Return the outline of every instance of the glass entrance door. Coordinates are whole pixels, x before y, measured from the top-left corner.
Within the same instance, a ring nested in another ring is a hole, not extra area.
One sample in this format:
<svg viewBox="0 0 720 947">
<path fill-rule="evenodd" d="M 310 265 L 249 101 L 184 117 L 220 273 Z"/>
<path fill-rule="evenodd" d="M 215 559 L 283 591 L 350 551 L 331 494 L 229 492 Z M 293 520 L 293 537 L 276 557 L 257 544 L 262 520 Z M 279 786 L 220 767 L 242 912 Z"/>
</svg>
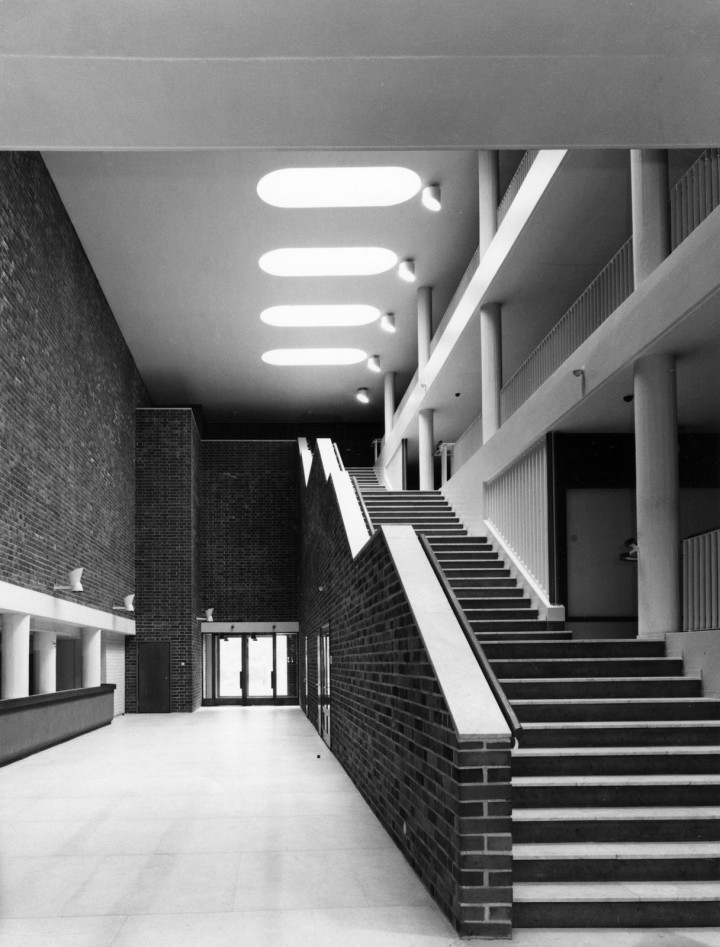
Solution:
<svg viewBox="0 0 720 947">
<path fill-rule="evenodd" d="M 297 634 L 273 633 L 264 634 L 218 634 L 204 635 L 203 652 L 203 704 L 255 703 L 262 704 L 289 704 L 298 702 L 297 683 Z"/>
</svg>

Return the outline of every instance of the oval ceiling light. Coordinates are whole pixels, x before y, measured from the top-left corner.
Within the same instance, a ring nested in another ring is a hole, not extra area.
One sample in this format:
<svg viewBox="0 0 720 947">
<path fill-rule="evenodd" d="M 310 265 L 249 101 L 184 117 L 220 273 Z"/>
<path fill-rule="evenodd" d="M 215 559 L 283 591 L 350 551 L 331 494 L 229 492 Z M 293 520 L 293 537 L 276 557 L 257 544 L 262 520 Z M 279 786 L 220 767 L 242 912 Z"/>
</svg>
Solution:
<svg viewBox="0 0 720 947">
<path fill-rule="evenodd" d="M 263 311 L 260 316 L 261 320 L 268 325 L 279 327 L 349 327 L 369 324 L 379 319 L 380 313 L 377 308 L 367 305 L 354 304 L 344 305 L 326 305 L 284 305 L 271 307 Z"/>
<path fill-rule="evenodd" d="M 262 360 L 268 364 L 282 366 L 331 366 L 355 364 L 367 359 L 367 353 L 359 349 L 353 348 L 290 348 L 288 349 L 278 349 L 265 352 L 262 356 Z"/>
<path fill-rule="evenodd" d="M 281 248 L 267 252 L 259 260 L 259 267 L 271 275 L 288 277 L 299 276 L 329 276 L 374 275 L 388 271 L 397 263 L 397 255 L 388 249 L 377 247 L 312 247 L 310 248 Z"/>
<path fill-rule="evenodd" d="M 343 167 L 287 168 L 274 171 L 264 176 L 257 185 L 257 192 L 261 199 L 271 205 L 284 208 L 368 207 L 390 206 L 402 203 L 410 199 L 421 189 L 421 179 L 415 172 L 403 167 L 382 166 L 378 167 Z"/>
</svg>

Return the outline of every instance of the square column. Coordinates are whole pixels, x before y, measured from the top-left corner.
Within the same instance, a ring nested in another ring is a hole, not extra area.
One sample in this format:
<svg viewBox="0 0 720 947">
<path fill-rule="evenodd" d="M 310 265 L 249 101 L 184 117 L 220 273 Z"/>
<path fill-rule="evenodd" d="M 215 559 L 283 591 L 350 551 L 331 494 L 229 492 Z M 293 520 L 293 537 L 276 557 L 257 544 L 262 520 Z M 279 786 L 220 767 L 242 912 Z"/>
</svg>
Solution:
<svg viewBox="0 0 720 947">
<path fill-rule="evenodd" d="M 34 632 L 33 637 L 33 649 L 35 656 L 34 674 L 35 678 L 34 684 L 35 692 L 39 694 L 55 693 L 57 689 L 57 660 L 56 643 L 57 635 L 53 632 Z"/>
<path fill-rule="evenodd" d="M 82 687 L 96 687 L 101 685 L 101 631 L 93 628 L 83 628 L 81 631 L 82 637 Z"/>
<path fill-rule="evenodd" d="M 2 649 L 2 673 L 0 695 L 1 699 L 9 699 L 25 697 L 29 696 L 30 615 L 25 614 L 8 613 L 3 616 Z"/>
<path fill-rule="evenodd" d="M 664 637 L 665 633 L 681 631 L 679 487 L 675 359 L 671 355 L 646 356 L 635 363 L 634 382 L 638 566 L 638 617 L 640 637 Z"/>
</svg>

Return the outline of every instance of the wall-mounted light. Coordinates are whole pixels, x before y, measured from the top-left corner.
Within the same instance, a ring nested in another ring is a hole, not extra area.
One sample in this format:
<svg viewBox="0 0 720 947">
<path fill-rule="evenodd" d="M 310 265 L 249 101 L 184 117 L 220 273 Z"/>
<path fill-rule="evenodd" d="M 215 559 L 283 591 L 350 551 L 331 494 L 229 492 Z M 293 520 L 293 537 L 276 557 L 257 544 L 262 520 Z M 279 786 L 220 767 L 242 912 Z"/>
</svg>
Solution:
<svg viewBox="0 0 720 947">
<path fill-rule="evenodd" d="M 395 333 L 396 331 L 395 317 L 393 313 L 386 313 L 382 315 L 380 322 L 380 327 L 385 331 L 389 333 Z"/>
<path fill-rule="evenodd" d="M 362 387 L 357 389 L 356 397 L 358 401 L 364 404 L 368 404 L 370 400 L 367 388 Z"/>
<path fill-rule="evenodd" d="M 80 592 L 84 591 L 81 583 L 81 579 L 84 569 L 85 568 L 77 568 L 68 573 L 67 584 L 63 585 L 59 584 L 53 584 L 53 590 L 56 591 L 61 590 L 65 591 Z"/>
<path fill-rule="evenodd" d="M 114 605 L 113 608 L 115 610 L 123 610 L 133 612 L 135 611 L 134 607 L 134 603 L 135 593 L 125 596 L 123 600 L 123 605 Z"/>
<path fill-rule="evenodd" d="M 368 369 L 376 373 L 381 373 L 380 359 L 379 355 L 373 355 L 368 358 L 367 365 Z"/>
<path fill-rule="evenodd" d="M 584 376 L 584 371 L 583 367 L 578 369 L 573 369 L 572 373 L 574 377 L 580 377 Z"/>
<path fill-rule="evenodd" d="M 423 206 L 427 209 L 436 212 L 441 211 L 441 192 L 439 184 L 434 183 L 427 186 L 422 190 L 421 199 Z"/>
<path fill-rule="evenodd" d="M 400 261 L 398 265 L 398 276 L 406 282 L 413 282 L 416 280 L 415 267 L 415 261 L 412 259 L 406 259 Z"/>
<path fill-rule="evenodd" d="M 197 618 L 198 621 L 213 622 L 214 620 L 213 616 L 214 608 L 210 608 L 205 610 L 204 615 Z"/>
</svg>

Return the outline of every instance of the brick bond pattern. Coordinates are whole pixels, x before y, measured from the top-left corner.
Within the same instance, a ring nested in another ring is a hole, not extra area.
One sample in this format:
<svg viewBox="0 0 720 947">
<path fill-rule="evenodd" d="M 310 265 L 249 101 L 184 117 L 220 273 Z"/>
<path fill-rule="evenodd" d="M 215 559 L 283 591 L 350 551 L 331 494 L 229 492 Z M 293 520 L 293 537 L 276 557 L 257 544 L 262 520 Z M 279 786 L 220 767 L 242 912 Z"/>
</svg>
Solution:
<svg viewBox="0 0 720 947">
<path fill-rule="evenodd" d="M 131 356 L 41 157 L 33 153 L 0 153 L 0 441 L 3 453 L 0 468 L 0 580 L 46 593 L 74 567 L 84 566 L 82 603 L 108 611 L 134 589 L 134 418 L 136 406 L 150 403 Z"/>
<path fill-rule="evenodd" d="M 212 440 L 201 442 L 202 468 L 201 539 L 203 607 L 213 607 L 215 621 L 296 621 L 298 614 L 298 449 L 296 441 L 249 441 Z"/>
<path fill-rule="evenodd" d="M 200 624 L 196 618 L 201 615 L 200 572 L 200 439 L 192 411 L 188 409 L 142 409 L 137 412 L 136 458 L 137 462 L 136 544 L 137 568 L 136 601 L 136 639 L 128 641 L 126 653 L 126 710 L 131 713 L 137 709 L 137 641 L 169 641 L 171 645 L 171 711 L 192 711 L 200 705 L 202 668 Z"/>
<path fill-rule="evenodd" d="M 510 937 L 512 904 L 510 766 L 510 743 L 458 742 L 442 695 L 382 535 L 379 531 L 353 563 L 337 508 L 316 458 L 302 504 L 301 653 L 304 668 L 304 638 L 308 636 L 308 698 L 301 685 L 301 700 L 311 721 L 317 725 L 317 631 L 330 622 L 332 750 L 460 935 Z"/>
</svg>

